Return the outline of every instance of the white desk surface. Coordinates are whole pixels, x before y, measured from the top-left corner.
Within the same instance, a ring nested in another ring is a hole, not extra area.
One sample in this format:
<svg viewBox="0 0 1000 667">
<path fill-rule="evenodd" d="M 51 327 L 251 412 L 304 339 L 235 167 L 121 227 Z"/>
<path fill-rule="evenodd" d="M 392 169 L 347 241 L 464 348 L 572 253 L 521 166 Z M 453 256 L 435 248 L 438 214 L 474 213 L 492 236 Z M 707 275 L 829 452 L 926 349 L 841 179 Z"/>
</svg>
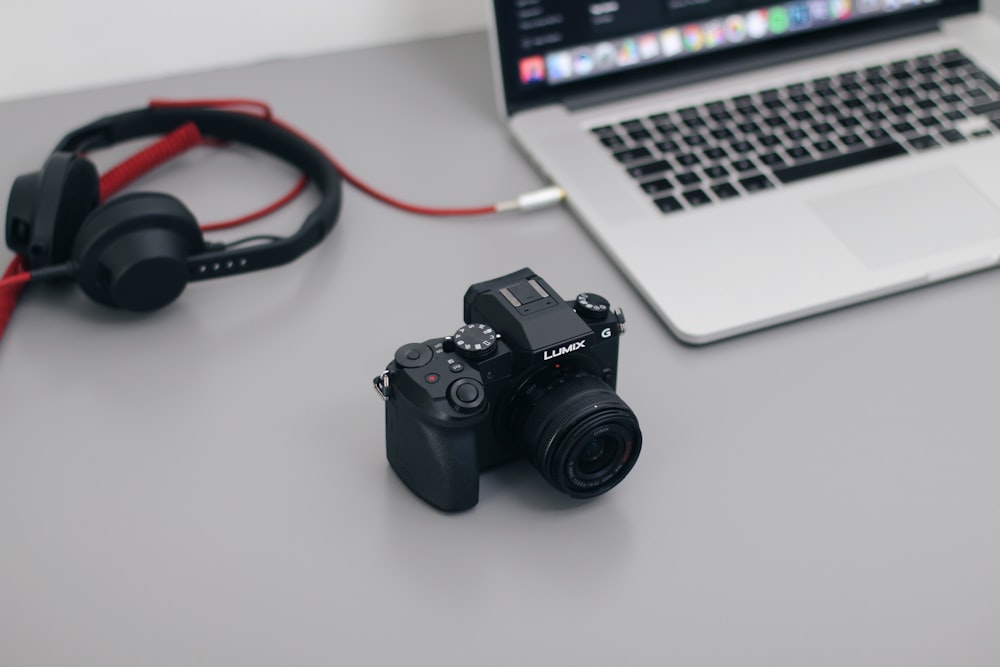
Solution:
<svg viewBox="0 0 1000 667">
<path fill-rule="evenodd" d="M 96 307 L 71 285 L 36 286 L 25 293 L 0 348 L 0 664 L 10 667 L 437 665 L 929 666 L 995 667 L 1000 661 L 1000 392 L 1000 272 L 989 272 L 702 348 L 676 343 L 564 209 L 485 219 L 429 219 L 398 212 L 347 188 L 341 221 L 325 244 L 286 268 L 193 285 L 169 308 L 143 318 Z M 400 344 L 451 333 L 460 323 L 466 286 L 525 266 L 534 268 L 565 296 L 596 290 L 624 309 L 629 325 L 621 347 L 619 393 L 636 411 L 646 437 L 640 462 L 620 487 L 591 503 L 574 502 L 553 491 L 527 463 L 483 475 L 481 503 L 471 512 L 446 516 L 421 503 L 399 482 L 385 461 L 383 407 L 370 385 Z M 240 68 L 0 105 L 0 184 L 37 167 L 62 133 L 97 116 L 143 104 L 151 97 L 251 96 L 271 101 L 277 114 L 315 137 L 358 174 L 399 197 L 437 206 L 483 204 L 543 185 L 512 143 L 494 111 L 485 36 L 479 34 Z M 237 153 L 201 150 L 149 177 L 144 186 L 178 193 L 203 221 L 240 213 L 281 193 L 295 178 L 285 166 Z M 296 227 L 309 200 L 256 227 L 264 232 Z"/>
</svg>

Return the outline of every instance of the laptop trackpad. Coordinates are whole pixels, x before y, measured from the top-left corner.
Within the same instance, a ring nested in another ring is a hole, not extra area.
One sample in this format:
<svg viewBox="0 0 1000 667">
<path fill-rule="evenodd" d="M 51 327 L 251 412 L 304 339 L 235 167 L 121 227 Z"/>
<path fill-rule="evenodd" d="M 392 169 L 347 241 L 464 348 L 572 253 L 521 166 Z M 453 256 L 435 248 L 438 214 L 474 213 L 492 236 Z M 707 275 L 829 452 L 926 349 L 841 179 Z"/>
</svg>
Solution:
<svg viewBox="0 0 1000 667">
<path fill-rule="evenodd" d="M 954 249 L 1000 236 L 1000 211 L 971 183 L 956 168 L 944 167 L 909 176 L 905 179 L 861 188 L 811 202 L 811 206 L 832 231 L 870 268 L 879 268 L 934 253 Z"/>
</svg>

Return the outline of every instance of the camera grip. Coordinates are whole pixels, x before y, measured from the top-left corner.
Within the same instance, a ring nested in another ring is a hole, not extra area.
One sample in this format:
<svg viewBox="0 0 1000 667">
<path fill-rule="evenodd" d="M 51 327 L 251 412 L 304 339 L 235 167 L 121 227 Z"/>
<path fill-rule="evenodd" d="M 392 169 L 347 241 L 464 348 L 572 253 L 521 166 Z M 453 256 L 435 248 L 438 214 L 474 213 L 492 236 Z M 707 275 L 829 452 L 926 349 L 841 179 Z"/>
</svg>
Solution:
<svg viewBox="0 0 1000 667">
<path fill-rule="evenodd" d="M 482 414 L 447 422 L 436 419 L 422 411 L 402 392 L 396 392 L 392 399 L 386 402 L 386 441 L 388 461 L 402 481 L 419 497 L 438 509 L 449 512 L 466 510 L 476 505 L 479 497 L 479 468 L 476 442 L 480 428 L 475 427 L 484 420 Z"/>
</svg>

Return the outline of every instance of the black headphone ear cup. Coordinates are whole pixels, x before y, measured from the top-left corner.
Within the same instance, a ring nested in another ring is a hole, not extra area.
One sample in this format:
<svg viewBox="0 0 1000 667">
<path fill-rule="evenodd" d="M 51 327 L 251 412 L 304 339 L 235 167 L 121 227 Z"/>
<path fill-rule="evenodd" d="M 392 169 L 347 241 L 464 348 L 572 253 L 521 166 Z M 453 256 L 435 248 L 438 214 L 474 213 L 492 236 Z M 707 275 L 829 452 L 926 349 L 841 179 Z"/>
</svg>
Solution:
<svg viewBox="0 0 1000 667">
<path fill-rule="evenodd" d="M 67 262 L 77 232 L 84 219 L 99 204 L 100 182 L 96 167 L 87 159 L 68 152 L 55 152 L 48 158 L 41 171 L 23 175 L 15 179 L 8 202 L 6 222 L 6 241 L 9 248 L 26 259 L 30 268 L 39 268 Z"/>
<path fill-rule="evenodd" d="M 167 305 L 178 297 L 186 285 L 188 273 L 187 257 L 203 250 L 204 240 L 193 214 L 178 200 L 170 195 L 155 193 L 134 193 L 113 199 L 93 211 L 82 224 L 72 249 L 72 258 L 77 270 L 76 278 L 84 292 L 93 299 L 103 304 L 136 311 L 149 311 Z"/>
</svg>

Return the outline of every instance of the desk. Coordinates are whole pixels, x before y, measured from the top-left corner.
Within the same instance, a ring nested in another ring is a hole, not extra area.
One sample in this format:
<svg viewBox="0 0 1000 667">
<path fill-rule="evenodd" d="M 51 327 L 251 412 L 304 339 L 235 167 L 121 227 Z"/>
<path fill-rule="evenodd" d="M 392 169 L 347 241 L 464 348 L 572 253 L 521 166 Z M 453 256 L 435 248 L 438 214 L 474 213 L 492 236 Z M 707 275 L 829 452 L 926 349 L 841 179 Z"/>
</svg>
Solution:
<svg viewBox="0 0 1000 667">
<path fill-rule="evenodd" d="M 341 221 L 324 244 L 287 268 L 191 285 L 175 305 L 144 318 L 99 308 L 71 286 L 37 286 L 26 292 L 0 347 L 0 660 L 5 667 L 434 665 L 935 666 L 994 667 L 1000 659 L 1000 454 L 997 431 L 1000 319 L 1000 272 L 985 273 L 702 348 L 678 345 L 564 209 L 485 219 L 429 219 L 397 212 L 348 188 Z M 446 516 L 421 503 L 399 482 L 384 460 L 383 406 L 370 385 L 400 344 L 450 334 L 460 323 L 466 286 L 525 266 L 535 269 L 566 297 L 587 289 L 606 295 L 629 318 L 620 356 L 619 392 L 637 414 L 646 438 L 640 462 L 621 486 L 593 502 L 577 503 L 551 490 L 529 464 L 515 464 L 482 476 L 481 503 L 471 512 Z M 151 97 L 250 96 L 272 101 L 277 114 L 320 141 L 361 176 L 398 197 L 429 204 L 479 205 L 541 186 L 495 116 L 485 34 L 478 34 L 206 73 L 0 105 L 0 184 L 37 167 L 62 133 L 99 115 L 144 104 Z M 295 175 L 269 160 L 204 148 L 149 177 L 143 186 L 177 193 L 203 221 L 240 213 L 284 191 Z M 290 230 L 312 203 L 306 199 L 258 228 Z"/>
</svg>

